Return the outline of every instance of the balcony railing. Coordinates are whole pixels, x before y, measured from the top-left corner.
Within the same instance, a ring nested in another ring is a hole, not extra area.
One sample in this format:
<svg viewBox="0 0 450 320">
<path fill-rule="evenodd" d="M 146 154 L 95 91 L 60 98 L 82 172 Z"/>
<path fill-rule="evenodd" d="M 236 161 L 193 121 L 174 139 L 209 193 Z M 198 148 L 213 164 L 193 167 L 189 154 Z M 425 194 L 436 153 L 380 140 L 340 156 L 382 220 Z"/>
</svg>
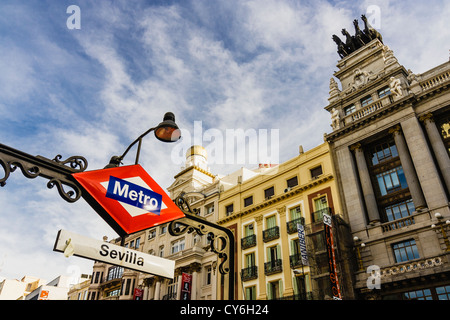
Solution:
<svg viewBox="0 0 450 320">
<path fill-rule="evenodd" d="M 279 238 L 280 234 L 279 233 L 279 228 L 277 225 L 276 227 L 270 228 L 263 231 L 263 241 L 266 242 Z"/>
<path fill-rule="evenodd" d="M 258 266 L 250 266 L 252 267 L 243 268 L 241 271 L 241 277 L 242 281 L 246 281 L 258 278 L 257 267 Z"/>
<path fill-rule="evenodd" d="M 298 231 L 297 228 L 297 224 L 301 224 L 304 225 L 304 219 L 305 218 L 301 217 L 300 218 L 290 221 L 286 223 L 287 225 L 287 233 L 290 234 L 294 233 Z"/>
<path fill-rule="evenodd" d="M 313 222 L 319 222 L 323 221 L 323 215 L 326 214 L 331 215 L 331 208 L 327 207 L 328 208 L 321 209 L 312 213 Z"/>
<path fill-rule="evenodd" d="M 256 235 L 251 235 L 246 237 L 245 237 L 241 239 L 241 245 L 242 249 L 244 249 L 252 247 L 256 245 Z"/>
<path fill-rule="evenodd" d="M 388 222 L 381 225 L 382 231 L 385 232 L 399 229 L 410 225 L 415 224 L 414 218 L 413 216 L 409 216 L 404 218 Z"/>
<path fill-rule="evenodd" d="M 282 272 L 282 261 L 281 259 L 277 259 L 265 263 L 264 266 L 265 271 L 265 275 L 268 275 L 276 273 Z"/>
<path fill-rule="evenodd" d="M 293 268 L 301 267 L 303 265 L 301 255 L 300 253 L 297 253 L 290 256 L 290 267 Z"/>
</svg>

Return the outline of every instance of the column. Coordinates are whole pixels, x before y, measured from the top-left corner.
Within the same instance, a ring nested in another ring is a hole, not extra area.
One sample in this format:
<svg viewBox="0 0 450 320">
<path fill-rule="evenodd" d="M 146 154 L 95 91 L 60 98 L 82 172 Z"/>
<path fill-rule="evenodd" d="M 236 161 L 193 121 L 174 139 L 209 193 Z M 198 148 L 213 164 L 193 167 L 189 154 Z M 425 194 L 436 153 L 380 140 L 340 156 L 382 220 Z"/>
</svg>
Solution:
<svg viewBox="0 0 450 320">
<path fill-rule="evenodd" d="M 370 224 L 372 224 L 380 221 L 380 217 L 379 215 L 378 208 L 369 173 L 364 153 L 360 144 L 359 143 L 350 147 L 355 153 L 355 157 L 358 169 L 358 171 L 364 199 Z"/>
<path fill-rule="evenodd" d="M 161 279 L 159 278 L 157 278 L 154 295 L 154 300 L 160 300 L 160 293 L 161 283 Z"/>
<path fill-rule="evenodd" d="M 281 249 L 283 265 L 284 284 L 284 288 L 283 296 L 291 296 L 294 294 L 292 282 L 290 263 L 289 252 L 289 244 L 287 235 L 286 214 L 286 206 L 276 209 L 280 217 L 280 229 L 281 245 L 282 245 Z"/>
<path fill-rule="evenodd" d="M 339 177 L 338 182 L 343 191 L 341 195 L 342 202 L 347 210 L 343 212 L 346 216 L 346 220 L 351 223 L 352 230 L 357 231 L 365 229 L 368 223 L 366 217 L 364 204 L 364 200 L 359 187 L 359 180 L 356 165 L 350 149 L 346 146 L 336 149 L 337 173 Z"/>
<path fill-rule="evenodd" d="M 407 181 L 408 187 L 410 191 L 412 199 L 416 209 L 422 209 L 426 207 L 426 203 L 413 165 L 406 142 L 402 133 L 399 124 L 388 131 L 393 134 L 395 143 L 397 148 L 400 159 L 405 177 Z"/>
<path fill-rule="evenodd" d="M 443 185 L 440 178 L 420 124 L 417 118 L 414 116 L 401 122 L 401 126 L 407 146 L 409 150 L 424 196 L 429 209 L 434 209 L 448 206 L 448 199 Z"/>
<path fill-rule="evenodd" d="M 197 288 L 199 288 L 198 283 L 198 276 L 199 267 L 195 266 L 194 265 L 192 272 L 192 281 L 191 296 L 191 300 L 197 300 Z"/>
<path fill-rule="evenodd" d="M 257 300 L 267 300 L 266 286 L 264 270 L 264 249 L 263 234 L 262 236 L 263 230 L 263 217 L 264 216 L 260 215 L 255 218 L 257 229 L 256 228 L 257 242 L 257 247 L 258 261 L 257 265 L 258 269 L 258 278 L 259 294 Z"/>
<path fill-rule="evenodd" d="M 432 114 L 429 113 L 419 118 L 420 121 L 423 121 L 429 139 L 432 147 L 441 172 L 446 186 L 448 191 L 450 192 L 450 158 L 441 137 L 441 135 L 434 121 Z"/>
</svg>

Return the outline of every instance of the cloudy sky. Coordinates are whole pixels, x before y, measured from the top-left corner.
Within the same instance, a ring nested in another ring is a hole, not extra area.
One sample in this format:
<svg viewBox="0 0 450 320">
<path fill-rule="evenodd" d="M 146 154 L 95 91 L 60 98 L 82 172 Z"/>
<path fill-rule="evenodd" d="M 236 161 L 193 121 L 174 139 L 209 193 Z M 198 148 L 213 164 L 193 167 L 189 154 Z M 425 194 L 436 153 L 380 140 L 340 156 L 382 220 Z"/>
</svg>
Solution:
<svg viewBox="0 0 450 320">
<path fill-rule="evenodd" d="M 225 134 L 226 130 L 252 130 L 278 133 L 279 163 L 298 155 L 299 144 L 307 150 L 323 142 L 323 134 L 330 131 L 330 115 L 323 109 L 327 104 L 330 78 L 335 71 L 338 58 L 332 36 L 344 28 L 354 33 L 352 21 L 365 13 L 383 35 L 384 43 L 391 48 L 401 64 L 418 74 L 449 60 L 450 32 L 448 25 L 450 2 L 445 0 L 412 1 L 234 0 L 124 1 L 1 0 L 0 8 L 0 142 L 33 155 L 40 155 L 52 159 L 59 153 L 65 158 L 80 154 L 89 160 L 88 170 L 104 168 L 112 155 L 120 155 L 137 136 L 161 121 L 165 112 L 172 111 L 184 134 L 183 141 L 167 145 L 148 135 L 144 140 L 140 163 L 161 186 L 168 187 L 182 165 L 183 151 L 180 144 L 194 142 L 194 123 L 201 124 L 201 130 Z M 55 189 L 47 189 L 45 178 L 27 179 L 19 172 L 14 172 L 0 192 L 0 277 L 15 278 L 31 275 L 50 280 L 59 275 L 72 275 L 77 272 L 92 273 L 92 262 L 81 258 L 67 258 L 52 251 L 57 231 L 63 229 L 99 239 L 104 235 L 115 237 L 115 233 L 83 200 L 70 204 L 61 199 Z M 213 173 L 228 174 L 243 164 L 236 162 L 223 165 L 218 161 L 210 165 Z M 71 4 L 80 7 L 80 21 L 72 20 Z M 134 162 L 134 148 L 125 159 L 124 165 Z M 207 143 L 200 132 L 200 142 Z"/>
</svg>

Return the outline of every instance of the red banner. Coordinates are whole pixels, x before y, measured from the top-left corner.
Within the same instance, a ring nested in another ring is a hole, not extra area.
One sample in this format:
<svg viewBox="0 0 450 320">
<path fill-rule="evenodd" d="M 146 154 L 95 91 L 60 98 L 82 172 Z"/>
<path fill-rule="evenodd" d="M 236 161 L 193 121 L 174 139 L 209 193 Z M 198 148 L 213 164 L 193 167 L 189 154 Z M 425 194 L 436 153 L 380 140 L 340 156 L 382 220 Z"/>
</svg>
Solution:
<svg viewBox="0 0 450 320">
<path fill-rule="evenodd" d="M 336 257 L 335 256 L 334 243 L 332 229 L 332 223 L 331 216 L 324 214 L 323 220 L 324 222 L 324 226 L 326 239 L 326 243 L 328 258 L 328 262 L 330 274 L 330 281 L 333 299 L 340 300 L 342 299 L 340 289 L 337 273 Z"/>
</svg>

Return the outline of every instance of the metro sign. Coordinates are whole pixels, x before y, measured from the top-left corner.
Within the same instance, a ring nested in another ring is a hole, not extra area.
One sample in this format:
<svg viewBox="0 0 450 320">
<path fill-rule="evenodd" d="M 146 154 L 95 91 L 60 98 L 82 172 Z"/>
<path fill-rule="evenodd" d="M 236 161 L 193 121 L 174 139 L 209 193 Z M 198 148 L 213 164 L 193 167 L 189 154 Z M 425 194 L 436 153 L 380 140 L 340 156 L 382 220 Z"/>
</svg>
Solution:
<svg viewBox="0 0 450 320">
<path fill-rule="evenodd" d="M 140 165 L 127 166 L 83 172 L 73 174 L 73 176 L 95 201 L 90 201 L 89 197 L 85 198 L 90 205 L 121 235 L 134 233 L 158 225 L 186 216 L 182 212 L 164 191 Z"/>
</svg>

